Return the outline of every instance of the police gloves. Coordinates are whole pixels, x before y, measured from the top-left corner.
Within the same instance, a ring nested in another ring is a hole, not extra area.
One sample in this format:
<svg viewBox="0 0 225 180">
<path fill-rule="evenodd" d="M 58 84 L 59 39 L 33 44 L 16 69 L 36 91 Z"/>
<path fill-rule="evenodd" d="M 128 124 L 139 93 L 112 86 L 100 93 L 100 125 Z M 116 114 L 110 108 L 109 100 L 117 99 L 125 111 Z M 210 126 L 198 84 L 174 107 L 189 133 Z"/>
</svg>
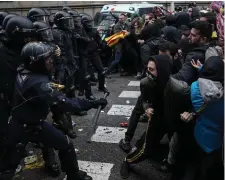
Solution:
<svg viewBox="0 0 225 180">
<path fill-rule="evenodd" d="M 94 107 L 92 107 L 97 109 L 100 105 L 102 110 L 103 109 L 107 106 L 108 103 L 106 99 L 102 98 L 92 101 Z"/>
</svg>

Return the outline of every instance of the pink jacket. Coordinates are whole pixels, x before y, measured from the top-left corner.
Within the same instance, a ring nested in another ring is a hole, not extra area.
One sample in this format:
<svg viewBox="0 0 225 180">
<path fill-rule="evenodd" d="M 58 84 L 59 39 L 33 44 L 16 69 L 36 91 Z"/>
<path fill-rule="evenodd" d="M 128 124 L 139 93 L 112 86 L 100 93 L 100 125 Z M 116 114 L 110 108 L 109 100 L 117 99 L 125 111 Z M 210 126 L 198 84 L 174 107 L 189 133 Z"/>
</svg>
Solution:
<svg viewBox="0 0 225 180">
<path fill-rule="evenodd" d="M 217 26 L 219 39 L 220 45 L 221 45 L 223 50 L 224 50 L 224 15 L 220 13 L 220 10 L 222 7 L 223 2 L 221 1 L 213 1 L 210 6 L 211 6 L 211 8 L 217 12 Z"/>
</svg>

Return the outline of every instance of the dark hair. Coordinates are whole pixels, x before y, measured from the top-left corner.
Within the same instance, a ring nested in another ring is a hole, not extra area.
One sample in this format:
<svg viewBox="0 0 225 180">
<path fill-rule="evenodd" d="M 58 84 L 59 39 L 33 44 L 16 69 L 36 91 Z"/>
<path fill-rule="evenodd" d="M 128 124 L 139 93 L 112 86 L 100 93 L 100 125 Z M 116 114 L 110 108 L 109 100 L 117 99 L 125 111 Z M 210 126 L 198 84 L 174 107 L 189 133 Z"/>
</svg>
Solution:
<svg viewBox="0 0 225 180">
<path fill-rule="evenodd" d="M 161 52 L 165 52 L 170 49 L 170 42 L 169 41 L 161 40 L 158 46 L 158 48 Z"/>
<path fill-rule="evenodd" d="M 175 56 L 178 52 L 178 45 L 177 45 L 174 43 L 170 42 L 169 45 L 169 49 L 171 56 Z"/>
<path fill-rule="evenodd" d="M 166 24 L 169 26 L 171 26 L 175 24 L 175 19 L 173 15 L 170 15 L 166 16 Z"/>
<path fill-rule="evenodd" d="M 202 17 L 205 17 L 206 18 L 208 23 L 211 24 L 213 24 L 216 31 L 217 26 L 216 25 L 216 14 L 212 12 L 206 12 L 208 13 L 204 13 L 203 12 Z"/>
<path fill-rule="evenodd" d="M 212 28 L 211 24 L 207 23 L 209 22 L 203 21 L 195 21 L 190 24 L 191 25 L 191 29 L 192 28 L 199 30 L 201 36 L 204 37 L 206 37 L 209 41 L 212 35 Z"/>
</svg>

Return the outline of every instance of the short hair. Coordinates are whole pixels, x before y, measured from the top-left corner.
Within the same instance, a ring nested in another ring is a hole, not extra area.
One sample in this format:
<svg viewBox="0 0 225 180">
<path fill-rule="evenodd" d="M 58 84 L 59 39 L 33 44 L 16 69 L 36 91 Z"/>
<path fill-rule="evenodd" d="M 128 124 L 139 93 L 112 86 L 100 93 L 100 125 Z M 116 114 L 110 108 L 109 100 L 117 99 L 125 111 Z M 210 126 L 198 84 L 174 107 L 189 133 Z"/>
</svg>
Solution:
<svg viewBox="0 0 225 180">
<path fill-rule="evenodd" d="M 168 49 L 169 51 L 170 43 L 169 41 L 161 40 L 158 46 L 158 49 L 162 52 L 166 52 Z"/>
<path fill-rule="evenodd" d="M 119 15 L 122 16 L 126 17 L 126 14 L 122 13 Z"/>
<path fill-rule="evenodd" d="M 216 29 L 216 14 L 212 12 L 206 12 L 208 13 L 204 13 L 203 12 L 202 17 L 205 17 L 206 18 L 208 23 L 213 24 Z"/>
<path fill-rule="evenodd" d="M 169 45 L 169 49 L 171 56 L 175 56 L 178 52 L 178 45 L 174 43 L 170 42 Z"/>
<path fill-rule="evenodd" d="M 204 37 L 205 37 L 209 40 L 211 38 L 212 34 L 212 28 L 211 24 L 206 21 L 201 21 L 197 20 L 199 21 L 195 21 L 190 24 L 191 28 L 193 28 L 199 30 L 201 36 Z"/>
</svg>

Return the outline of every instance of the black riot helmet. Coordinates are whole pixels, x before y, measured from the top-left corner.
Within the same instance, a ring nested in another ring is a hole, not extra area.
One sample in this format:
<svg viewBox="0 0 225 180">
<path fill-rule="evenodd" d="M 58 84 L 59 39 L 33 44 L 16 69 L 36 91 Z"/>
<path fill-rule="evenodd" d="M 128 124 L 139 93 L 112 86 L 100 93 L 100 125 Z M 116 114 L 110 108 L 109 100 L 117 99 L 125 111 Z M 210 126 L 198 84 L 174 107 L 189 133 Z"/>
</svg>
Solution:
<svg viewBox="0 0 225 180">
<path fill-rule="evenodd" d="M 15 14 L 8 14 L 4 19 L 2 23 L 2 27 L 4 30 L 6 26 L 8 21 L 9 21 L 9 19 L 15 16 L 18 16 Z"/>
<path fill-rule="evenodd" d="M 54 17 L 54 22 L 56 26 L 64 30 L 70 30 L 74 28 L 74 25 L 72 17 L 67 13 L 63 11 L 60 11 L 56 12 L 56 13 Z"/>
<path fill-rule="evenodd" d="M 53 68 L 53 62 L 52 58 L 54 54 L 54 53 L 51 48 L 47 43 L 41 42 L 30 42 L 24 46 L 21 52 L 21 57 L 24 64 L 24 67 L 29 70 L 36 73 L 49 74 Z"/>
<path fill-rule="evenodd" d="M 34 27 L 36 31 L 36 40 L 41 41 L 47 42 L 51 42 L 54 41 L 53 33 L 52 32 L 51 27 L 47 24 L 43 22 L 37 21 L 33 23 Z"/>
<path fill-rule="evenodd" d="M 4 18 L 9 14 L 7 12 L 0 12 L 0 30 L 2 29 L 2 25 Z"/>
<path fill-rule="evenodd" d="M 85 29 L 92 29 L 93 27 L 93 19 L 89 16 L 82 16 L 81 21 L 82 24 Z"/>
<path fill-rule="evenodd" d="M 67 12 L 72 10 L 70 7 L 66 6 L 65 5 L 62 9 L 62 11 Z"/>
<path fill-rule="evenodd" d="M 38 21 L 42 21 L 46 23 L 48 23 L 49 19 L 49 15 L 50 17 L 49 13 L 46 12 L 46 10 L 39 8 L 34 8 L 30 9 L 27 15 L 28 18 L 33 22 Z"/>
<path fill-rule="evenodd" d="M 67 12 L 71 15 L 69 16 L 72 16 L 74 22 L 74 26 L 80 26 L 81 24 L 81 15 L 76 11 L 72 10 Z"/>
<path fill-rule="evenodd" d="M 33 26 L 33 24 L 28 18 L 19 16 L 13 16 L 15 17 L 11 17 L 8 21 L 5 28 L 5 33 L 8 38 L 10 42 L 12 42 L 14 46 L 22 46 L 28 42 L 34 39 L 35 35 L 35 30 Z"/>
</svg>

